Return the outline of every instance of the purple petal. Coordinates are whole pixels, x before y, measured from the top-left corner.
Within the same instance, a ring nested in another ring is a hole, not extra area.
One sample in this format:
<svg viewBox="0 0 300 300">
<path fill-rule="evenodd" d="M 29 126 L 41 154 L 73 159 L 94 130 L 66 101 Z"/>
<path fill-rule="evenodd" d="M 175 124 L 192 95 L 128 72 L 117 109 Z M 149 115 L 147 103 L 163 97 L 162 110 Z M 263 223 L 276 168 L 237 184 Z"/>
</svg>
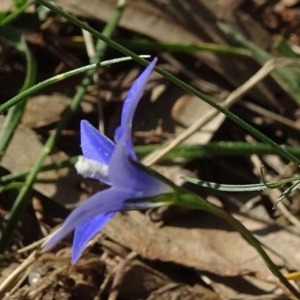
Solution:
<svg viewBox="0 0 300 300">
<path fill-rule="evenodd" d="M 137 198 L 136 194 L 133 190 L 129 189 L 110 188 L 110 189 L 105 190 L 97 193 L 84 202 L 71 212 L 64 222 L 61 228 L 51 237 L 46 246 L 46 250 L 50 249 L 78 226 L 94 218 L 99 215 L 114 212 L 121 210 L 126 209 L 126 204 L 124 204 L 124 201 L 130 199 Z"/>
<path fill-rule="evenodd" d="M 116 144 L 120 140 L 126 130 L 126 135 L 127 137 L 125 142 L 125 146 L 131 159 L 138 160 L 134 151 L 131 138 L 132 122 L 135 110 L 143 94 L 145 86 L 152 71 L 157 61 L 156 57 L 146 68 L 141 74 L 135 81 L 132 86 L 128 92 L 125 100 L 123 106 L 121 120 L 121 126 L 117 128 L 115 134 L 115 138 Z"/>
<path fill-rule="evenodd" d="M 156 59 L 154 59 L 134 83 L 127 96 L 123 108 L 121 125 L 117 130 L 118 140 L 110 162 L 109 174 L 108 176 L 114 186 L 125 188 L 128 187 L 128 181 L 130 177 L 130 188 L 138 194 L 138 198 L 155 196 L 164 193 L 172 193 L 171 187 L 146 172 L 133 163 L 130 159 L 138 161 L 134 152 L 131 137 L 132 118 L 136 107 L 141 97 L 148 78 L 156 63 Z"/>
<path fill-rule="evenodd" d="M 160 194 L 171 193 L 173 192 L 173 189 L 168 185 L 147 172 L 137 165 L 140 163 L 136 162 L 130 161 L 125 145 L 125 141 L 127 137 L 126 131 L 124 131 L 123 135 L 120 140 L 117 144 L 114 152 L 111 159 L 109 169 L 109 179 L 112 183 L 112 185 L 124 189 L 129 188 L 136 193 L 135 198 L 152 197 Z"/>
<path fill-rule="evenodd" d="M 108 165 L 115 147 L 114 143 L 112 141 L 102 134 L 87 121 L 82 119 L 81 124 L 81 145 L 83 154 L 86 158 L 98 161 L 99 163 L 104 165 Z"/>
<path fill-rule="evenodd" d="M 115 214 L 115 212 L 111 212 L 113 213 L 102 214 L 97 216 L 92 219 L 81 224 L 76 227 L 73 240 L 72 255 L 72 265 L 73 265 L 77 262 L 81 255 L 87 243 L 100 231 Z"/>
</svg>

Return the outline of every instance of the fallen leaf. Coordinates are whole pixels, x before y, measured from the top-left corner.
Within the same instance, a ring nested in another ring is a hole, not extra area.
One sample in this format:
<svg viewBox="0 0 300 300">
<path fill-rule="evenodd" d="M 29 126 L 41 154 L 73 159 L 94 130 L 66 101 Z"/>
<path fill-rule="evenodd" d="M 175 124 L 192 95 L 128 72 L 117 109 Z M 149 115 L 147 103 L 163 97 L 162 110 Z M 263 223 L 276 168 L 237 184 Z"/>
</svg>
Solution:
<svg viewBox="0 0 300 300">
<path fill-rule="evenodd" d="M 32 97 L 28 102 L 22 119 L 22 123 L 26 126 L 32 128 L 37 128 L 49 125 L 60 120 L 61 116 L 65 109 L 69 106 L 71 99 L 67 97 L 58 94 L 56 95 L 40 95 Z"/>
<path fill-rule="evenodd" d="M 245 270 L 249 270 L 253 272 L 268 272 L 267 267 L 257 253 L 238 233 L 234 231 L 225 223 L 219 219 L 210 215 L 199 212 L 191 212 L 191 214 L 180 215 L 178 219 L 173 222 L 172 226 L 166 226 L 159 228 L 144 215 L 138 212 L 130 212 L 123 215 L 119 214 L 104 229 L 105 234 L 110 238 L 124 246 L 137 252 L 142 256 L 151 260 L 159 260 L 167 262 L 173 262 L 178 264 L 224 276 L 235 276 L 240 274 Z M 276 263 L 283 263 L 283 261 L 277 258 Z"/>
<path fill-rule="evenodd" d="M 35 132 L 23 125 L 19 125 L 5 154 L 1 162 L 1 165 L 12 173 L 16 173 L 30 169 L 35 163 L 43 148 L 43 145 L 37 136 Z M 42 194 L 59 202 L 64 204 L 72 202 L 73 203 L 79 201 L 80 197 L 79 190 L 74 186 L 81 178 L 76 173 L 75 169 L 61 169 L 51 171 L 43 172 L 38 175 L 38 180 L 41 181 L 34 184 L 34 188 Z M 44 163 L 48 164 L 52 163 L 56 160 L 62 160 L 67 158 L 67 155 L 62 152 L 59 152 L 54 155 L 46 158 Z M 2 127 L 5 117 L 0 115 L 0 131 Z"/>
</svg>

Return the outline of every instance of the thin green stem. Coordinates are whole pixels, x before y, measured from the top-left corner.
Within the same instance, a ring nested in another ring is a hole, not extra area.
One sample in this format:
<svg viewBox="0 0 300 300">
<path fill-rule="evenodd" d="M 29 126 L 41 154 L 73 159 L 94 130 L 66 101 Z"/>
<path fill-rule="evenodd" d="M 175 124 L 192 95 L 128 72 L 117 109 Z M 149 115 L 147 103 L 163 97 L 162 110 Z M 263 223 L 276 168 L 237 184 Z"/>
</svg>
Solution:
<svg viewBox="0 0 300 300">
<path fill-rule="evenodd" d="M 299 299 L 300 299 L 300 293 L 290 284 L 264 250 L 259 242 L 246 227 L 233 217 L 227 213 L 223 210 L 213 205 L 201 198 L 187 191 L 179 190 L 179 198 L 178 205 L 194 209 L 199 209 L 210 213 L 222 219 L 238 231 L 250 245 L 252 245 L 263 259 L 269 268 L 272 272 L 291 293 Z"/>
<path fill-rule="evenodd" d="M 223 184 L 212 182 L 205 181 L 190 177 L 184 176 L 183 175 L 182 179 L 193 184 L 194 184 L 207 188 L 220 191 L 229 192 L 240 192 L 257 191 L 261 191 L 267 189 L 273 189 L 280 188 L 289 183 L 297 181 L 298 183 L 300 180 L 300 176 L 295 177 L 286 179 L 276 182 L 268 183 L 246 184 L 237 185 Z"/>
<path fill-rule="evenodd" d="M 186 91 L 198 97 L 225 115 L 230 119 L 251 133 L 259 139 L 265 143 L 271 145 L 276 150 L 277 154 L 280 154 L 296 164 L 298 166 L 300 166 L 300 160 L 277 144 L 269 138 L 260 132 L 252 126 L 237 116 L 221 106 L 194 88 L 180 80 L 166 71 L 160 68 L 156 67 L 155 70 L 160 74 L 172 82 Z M 103 41 L 113 48 L 121 52 L 122 53 L 131 57 L 135 60 L 143 65 L 147 65 L 149 62 L 141 58 L 137 55 L 131 51 L 110 39 L 106 37 L 102 34 L 69 14 L 65 12 L 49 2 L 45 0 L 34 0 L 37 2 L 47 7 L 54 12 L 68 20 L 79 27 L 89 32 L 97 38 Z"/>
<path fill-rule="evenodd" d="M 235 156 L 247 156 L 253 154 L 261 155 L 276 154 L 276 151 L 270 146 L 262 143 L 252 144 L 245 142 L 214 142 L 203 145 L 194 144 L 188 145 L 180 145 L 168 153 L 163 159 L 167 160 L 205 158 L 218 157 Z M 40 172 L 52 170 L 67 167 L 71 167 L 76 162 L 78 157 L 74 156 L 62 161 L 61 161 L 41 167 Z M 140 159 L 142 158 L 161 146 L 157 144 L 152 145 L 135 146 L 135 151 Z M 16 180 L 24 177 L 29 174 L 30 170 L 28 170 L 18 173 L 5 175 L 0 178 L 0 183 Z M 295 155 L 300 156 L 300 147 L 290 146 L 286 146 L 285 149 Z M 281 185 L 298 180 L 298 176 L 294 178 L 282 180 Z M 274 188 L 273 184 L 270 188 Z"/>
<path fill-rule="evenodd" d="M 4 25 L 10 23 L 12 21 L 26 10 L 29 6 L 33 4 L 33 1 L 28 1 L 21 6 L 16 8 L 13 12 L 9 14 L 0 21 L 0 25 Z"/>
<path fill-rule="evenodd" d="M 79 106 L 82 98 L 87 88 L 92 82 L 94 71 L 92 72 L 88 72 L 83 80 L 81 85 L 72 100 L 71 104 L 61 120 L 51 134 L 46 142 L 40 155 L 37 159 L 31 171 L 27 177 L 24 185 L 21 189 L 13 205 L 9 219 L 1 237 L 0 244 L 0 254 L 3 254 L 7 248 L 12 238 L 15 229 L 24 212 L 29 200 L 33 185 L 36 179 L 38 173 L 45 159 L 50 153 L 63 128 L 66 126 Z M 113 33 L 117 25 L 121 15 L 124 9 L 124 5 L 122 5 L 117 7 L 118 13 L 114 13 L 108 24 L 107 24 L 104 31 L 107 36 L 111 36 Z M 97 64 L 99 63 L 104 50 L 103 46 L 98 46 L 96 47 L 102 51 L 98 58 Z"/>
<path fill-rule="evenodd" d="M 24 182 L 12 182 L 0 187 L 0 193 L 4 193 L 3 192 L 8 190 L 20 188 L 24 186 Z"/>
<path fill-rule="evenodd" d="M 15 105 L 21 101 L 25 98 L 37 92 L 42 89 L 58 82 L 79 74 L 87 72 L 94 69 L 108 65 L 125 61 L 133 59 L 130 57 L 124 57 L 122 58 L 118 58 L 101 62 L 102 63 L 92 64 L 73 70 L 54 76 L 51 78 L 41 82 L 28 89 L 21 93 L 17 95 L 0 106 L 0 114 L 4 112 L 9 108 Z M 141 55 L 141 57 L 150 57 L 147 55 Z"/>
<path fill-rule="evenodd" d="M 46 165 L 40 167 L 39 172 L 39 173 L 48 171 L 53 170 L 57 170 L 63 168 L 68 168 L 73 167 L 77 160 L 78 160 L 78 156 L 72 156 L 74 157 L 69 157 L 68 159 L 56 162 Z M 17 172 L 19 173 L 5 175 L 1 177 L 0 178 L 0 183 L 3 184 L 23 178 L 25 178 L 31 171 L 31 169 L 21 172 Z"/>
<path fill-rule="evenodd" d="M 179 145 L 164 156 L 163 160 L 170 160 L 179 158 L 183 159 L 204 158 L 222 157 L 233 156 L 248 156 L 254 154 L 261 155 L 274 154 L 278 154 L 276 150 L 272 146 L 262 143 L 258 143 L 252 144 L 245 142 L 234 142 L 223 141 L 219 142 L 214 142 L 203 145 L 199 144 L 183 145 Z M 142 158 L 147 155 L 159 148 L 161 145 L 157 144 L 148 145 L 136 146 L 135 150 L 139 157 Z M 300 147 L 294 146 L 288 146 L 282 145 L 282 149 L 283 148 L 294 155 L 300 158 Z"/>
<path fill-rule="evenodd" d="M 21 120 L 24 113 L 28 98 L 27 96 L 26 99 L 16 105 L 10 109 L 5 119 L 3 126 L 1 130 L 0 139 L 0 162 L 4 155 L 9 144 Z M 26 43 L 24 35 L 21 35 L 21 41 L 19 42 L 23 44 L 24 51 L 26 58 L 27 65 L 25 81 L 20 91 L 20 93 L 28 89 L 34 85 L 36 78 L 36 72 L 37 68 L 36 63 L 34 57 L 31 52 Z"/>
<path fill-rule="evenodd" d="M 218 54 L 227 55 L 241 56 L 248 57 L 252 57 L 251 52 L 242 48 L 239 48 L 225 45 L 210 43 L 203 43 L 205 42 L 192 44 L 179 43 L 159 42 L 143 38 L 134 38 L 129 40 L 127 39 L 118 38 L 117 42 L 121 44 L 126 48 L 135 49 L 139 51 L 162 51 L 181 52 L 185 52 L 189 53 L 197 51 L 210 52 Z"/>
</svg>

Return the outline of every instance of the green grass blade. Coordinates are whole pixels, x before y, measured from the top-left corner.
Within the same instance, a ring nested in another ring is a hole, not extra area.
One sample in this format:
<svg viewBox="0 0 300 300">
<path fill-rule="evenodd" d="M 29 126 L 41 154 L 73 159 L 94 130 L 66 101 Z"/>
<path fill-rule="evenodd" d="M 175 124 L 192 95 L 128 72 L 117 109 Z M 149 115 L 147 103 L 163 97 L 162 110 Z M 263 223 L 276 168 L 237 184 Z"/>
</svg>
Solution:
<svg viewBox="0 0 300 300">
<path fill-rule="evenodd" d="M 50 135 L 40 155 L 37 159 L 31 171 L 27 177 L 24 186 L 20 191 L 13 205 L 9 219 L 6 226 L 3 231 L 0 242 L 0 254 L 3 254 L 9 245 L 16 227 L 23 214 L 29 200 L 33 185 L 36 179 L 38 173 L 46 157 L 48 156 L 60 134 L 61 130 L 65 127 L 72 117 L 74 113 L 78 108 L 80 104 L 82 96 L 83 96 L 88 86 L 92 81 L 93 73 L 89 72 L 84 78 L 80 87 L 72 100 L 70 106 L 55 129 Z M 118 13 L 114 13 L 104 30 L 107 36 L 111 36 L 113 33 L 124 10 L 124 4 L 117 7 Z M 106 45 L 101 46 L 97 44 L 97 47 L 101 52 L 98 58 L 99 62 L 105 46 Z M 102 41 L 98 42 L 102 44 Z"/>
<path fill-rule="evenodd" d="M 251 144 L 246 142 L 228 142 L 223 141 L 219 142 L 213 142 L 203 145 L 199 144 L 195 144 L 179 145 L 164 156 L 164 160 L 188 159 L 201 158 L 225 157 L 230 156 L 248 156 L 253 154 L 262 155 L 272 154 L 275 155 L 282 155 L 277 152 L 272 146 L 262 143 Z M 136 146 L 135 150 L 139 158 L 142 158 L 159 148 L 161 145 L 157 144 L 148 145 Z M 288 146 L 282 145 L 281 147 L 288 151 L 290 153 L 297 157 L 300 157 L 300 147 L 296 146 Z"/>
<path fill-rule="evenodd" d="M 292 193 L 300 188 L 300 182 L 298 178 L 298 182 L 295 183 L 281 194 L 277 199 L 274 205 L 274 207 L 286 197 Z"/>
<path fill-rule="evenodd" d="M 25 183 L 23 182 L 12 182 L 0 187 L 0 193 L 4 193 L 3 192 L 8 190 L 15 189 L 23 187 Z"/>
<path fill-rule="evenodd" d="M 26 69 L 26 75 L 24 83 L 19 93 L 21 93 L 34 85 L 36 78 L 36 70 L 37 68 L 35 60 L 26 42 L 24 35 L 17 30 L 9 26 L 0 26 L 0 38 L 5 40 L 11 44 L 25 55 L 27 68 Z M 10 109 L 5 119 L 0 135 L 0 161 L 4 155 L 7 148 L 17 128 L 21 121 L 27 103 L 28 97 L 26 97 L 23 101 L 19 103 Z"/>
<path fill-rule="evenodd" d="M 122 57 L 101 62 L 101 63 L 92 64 L 82 67 L 54 76 L 51 78 L 41 82 L 35 85 L 21 93 L 17 95 L 0 106 L 0 114 L 5 112 L 8 109 L 23 100 L 27 97 L 36 93 L 44 88 L 66 79 L 79 74 L 84 73 L 97 68 L 121 62 L 127 61 L 133 59 L 130 57 Z M 142 55 L 139 57 L 147 58 L 150 56 L 148 55 Z"/>
<path fill-rule="evenodd" d="M 226 192 L 240 192 L 257 191 L 261 191 L 267 189 L 273 189 L 277 188 L 282 187 L 286 184 L 289 183 L 296 181 L 299 182 L 295 184 L 299 184 L 300 177 L 295 177 L 282 180 L 277 182 L 271 183 L 246 184 L 244 185 L 235 185 L 223 184 L 205 181 L 197 179 L 191 177 L 183 176 L 182 178 L 188 182 L 207 188 Z M 286 192 L 284 197 L 298 188 L 298 186 L 293 188 L 294 187 L 287 189 L 291 192 Z"/>
<path fill-rule="evenodd" d="M 78 156 L 74 156 L 64 160 L 45 165 L 41 167 L 40 166 L 39 173 L 53 170 L 57 170 L 63 168 L 69 168 L 73 166 L 77 162 L 78 158 Z M 0 178 L 0 184 L 4 184 L 8 182 L 18 180 L 24 178 L 30 173 L 31 169 L 13 174 L 8 174 L 1 177 Z"/>
<path fill-rule="evenodd" d="M 254 154 L 260 155 L 277 154 L 277 152 L 269 145 L 260 143 L 254 144 L 250 144 L 246 142 L 215 142 L 202 145 L 197 144 L 185 145 L 180 145 L 168 153 L 164 158 L 165 161 L 172 160 L 188 160 L 198 158 L 227 157 L 228 156 L 248 156 Z M 70 167 L 74 165 L 78 157 L 74 156 L 62 161 L 43 166 L 41 167 L 40 172 L 59 169 L 59 168 Z M 135 151 L 139 158 L 143 158 L 161 146 L 157 144 L 150 145 L 136 146 Z M 30 170 L 29 170 L 14 174 L 8 174 L 0 178 L 0 183 L 16 180 L 24 177 L 29 174 Z M 300 158 L 300 147 L 294 146 L 286 146 L 285 148 L 294 155 Z"/>
<path fill-rule="evenodd" d="M 32 1 L 26 0 L 28 1 L 23 1 L 19 4 L 21 5 L 15 5 L 15 8 L 13 8 L 12 12 L 6 13 L 0 15 L 0 26 L 3 25 L 5 25 L 11 22 L 12 21 L 25 11 L 29 6 L 33 4 L 33 1 Z"/>
<path fill-rule="evenodd" d="M 153 40 L 139 38 L 127 39 L 119 39 L 115 40 L 124 46 L 124 47 L 141 51 L 164 51 L 177 52 L 190 53 L 198 51 L 210 52 L 223 55 L 236 55 L 241 56 L 252 57 L 252 53 L 248 50 L 241 48 L 218 44 L 208 43 L 187 44 L 183 43 L 174 43 L 151 41 Z"/>
<path fill-rule="evenodd" d="M 215 190 L 227 192 L 240 192 L 257 191 L 261 191 L 266 189 L 267 187 L 263 184 L 257 184 L 237 185 L 221 184 L 217 183 L 199 180 L 191 177 L 183 176 L 182 178 L 186 181 L 193 184 L 199 185 L 199 186 Z"/>
</svg>

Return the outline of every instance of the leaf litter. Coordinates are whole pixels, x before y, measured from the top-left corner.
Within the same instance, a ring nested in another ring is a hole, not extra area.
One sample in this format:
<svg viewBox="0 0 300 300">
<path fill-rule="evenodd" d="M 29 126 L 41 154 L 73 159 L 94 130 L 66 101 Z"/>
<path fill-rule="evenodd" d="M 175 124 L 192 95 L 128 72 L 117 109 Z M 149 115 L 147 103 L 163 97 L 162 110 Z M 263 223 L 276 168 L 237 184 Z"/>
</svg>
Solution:
<svg viewBox="0 0 300 300">
<path fill-rule="evenodd" d="M 253 299 L 263 299 L 268 296 L 274 299 L 286 299 L 292 297 L 283 289 L 255 251 L 246 243 L 240 235 L 218 219 L 204 213 L 175 208 L 142 213 L 134 212 L 119 214 L 90 242 L 81 260 L 74 267 L 70 266 L 70 240 L 63 241 L 52 253 L 37 253 L 30 257 L 31 249 L 21 253 L 17 251 L 50 233 L 52 227 L 60 224 L 69 212 L 65 206 L 72 207 L 103 186 L 76 176 L 73 171 L 60 170 L 45 173 L 38 180 L 43 182 L 36 185 L 33 199 L 24 218 L 24 226 L 19 227 L 10 252 L 4 258 L 0 281 L 0 293 L 4 299 Z M 296 12 L 297 1 L 278 1 L 282 4 L 275 7 L 262 4 L 258 1 L 219 1 L 213 4 L 206 0 L 189 2 L 177 0 L 172 3 L 168 1 L 156 1 L 152 3 L 145 1 L 128 1 L 128 7 L 120 24 L 120 32 L 132 38 L 137 33 L 161 42 L 199 43 L 203 42 L 231 44 L 217 28 L 216 20 L 223 18 L 236 30 L 264 49 L 271 50 L 273 35 L 287 32 L 285 36 L 297 48 L 297 33 L 293 23 L 282 22 L 271 28 L 267 18 L 268 11 L 283 16 L 283 11 Z M 209 191 L 196 187 L 186 186 L 234 214 L 259 240 L 284 273 L 300 269 L 299 241 L 299 228 L 291 223 L 278 211 L 271 211 L 272 195 L 264 192 L 260 194 L 234 195 Z M 160 132 L 163 138 L 159 140 L 172 139 L 192 123 L 202 111 L 204 115 L 207 109 L 191 99 L 183 100 L 186 95 L 154 74 L 137 112 L 134 127 L 134 138 L 140 145 L 158 140 L 154 133 Z M 168 53 L 168 56 L 180 62 L 185 67 L 176 68 L 177 75 L 182 76 L 193 84 L 212 88 L 207 92 L 216 99 L 221 100 L 251 77 L 261 67 L 249 58 L 198 51 L 189 53 Z M 42 103 L 49 105 L 49 109 L 27 107 L 24 123 L 18 130 L 10 149 L 1 165 L 12 173 L 30 168 L 42 148 L 42 141 L 49 133 L 65 109 L 65 101 L 78 82 L 74 79 L 68 82 L 68 87 L 60 86 L 54 92 L 61 95 L 40 95 Z M 296 122 L 299 109 L 288 95 L 270 78 L 266 78 L 246 94 L 232 109 L 236 113 L 268 134 L 278 142 L 294 145 L 299 144 L 298 132 L 289 129 L 266 116 L 249 110 L 240 104 L 247 100 Z M 162 160 L 159 166 L 153 168 L 163 169 L 166 176 L 174 179 L 180 177 L 187 169 L 205 180 L 226 183 L 237 183 L 261 180 L 254 171 L 255 165 L 248 158 L 238 158 L 233 165 L 227 159 L 179 161 L 167 164 Z M 127 90 L 132 82 L 124 77 L 124 68 L 133 79 L 140 70 L 135 64 L 126 63 L 122 66 L 109 67 L 99 73 L 99 86 L 107 132 L 111 136 L 119 118 L 122 97 L 117 97 Z M 48 19 L 47 25 L 56 29 L 47 31 L 47 40 L 50 44 L 61 36 L 66 35 L 65 40 L 69 41 L 68 49 L 60 54 L 62 46 L 54 53 L 36 45 L 37 56 L 44 55 L 50 60 L 49 67 L 41 66 L 39 76 L 54 74 L 64 59 L 69 50 L 83 65 L 87 60 L 82 58 L 82 49 L 71 39 L 80 32 L 58 18 Z M 80 119 L 85 117 L 96 125 L 98 116 L 97 100 L 99 96 L 96 90 L 91 90 L 82 103 L 82 109 L 64 133 L 64 138 L 58 142 L 55 152 L 49 159 L 60 159 L 79 154 L 78 125 Z M 211 128 L 196 133 L 189 142 L 196 143 L 224 140 L 247 140 L 247 134 L 230 122 L 213 119 Z M 114 1 L 74 1 L 71 7 L 68 1 L 58 0 L 56 4 L 77 15 L 103 21 L 108 21 Z M 283 175 L 281 159 L 272 163 L 267 157 L 260 157 L 260 161 L 265 164 L 270 182 Z M 11 190 L 0 195 L 6 200 L 1 205 L 1 227 L 5 226 L 5 219 L 15 196 Z M 299 207 L 296 193 L 283 202 L 290 214 L 299 219 Z M 14 75 L 21 81 L 21 74 L 13 69 L 2 68 L 0 79 Z M 167 68 L 172 68 L 165 54 L 154 53 Z M 161 91 L 151 94 L 159 84 L 165 84 Z M 9 274 L 15 274 L 5 286 L 5 280 Z M 35 32 L 45 34 L 35 23 Z M 112 78 L 118 78 L 119 84 L 112 83 Z M 3 66 L 9 65 L 9 61 L 2 60 Z M 8 98 L 4 90 L 1 99 Z"/>
</svg>

